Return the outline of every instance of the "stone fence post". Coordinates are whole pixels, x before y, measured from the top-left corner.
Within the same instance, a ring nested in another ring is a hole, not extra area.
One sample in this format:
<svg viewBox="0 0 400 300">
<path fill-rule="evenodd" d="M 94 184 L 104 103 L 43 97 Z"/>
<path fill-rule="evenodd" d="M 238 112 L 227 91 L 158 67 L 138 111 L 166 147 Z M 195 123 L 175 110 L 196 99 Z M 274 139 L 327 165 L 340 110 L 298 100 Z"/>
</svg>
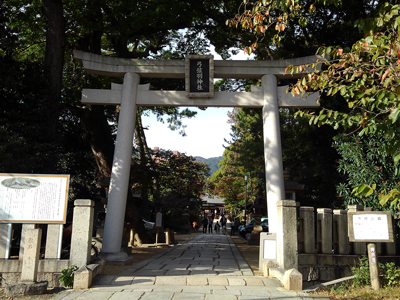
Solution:
<svg viewBox="0 0 400 300">
<path fill-rule="evenodd" d="M 72 227 L 71 249 L 70 256 L 70 265 L 75 265 L 79 268 L 87 265 L 90 261 L 91 247 L 93 226 L 94 210 L 94 201 L 87 199 L 79 199 L 74 202 L 73 224 Z"/>
<path fill-rule="evenodd" d="M 334 253 L 337 254 L 346 255 L 350 254 L 351 250 L 351 249 L 348 237 L 348 231 L 347 212 L 346 210 L 336 209 L 334 210 L 333 211 L 333 220 L 335 225 L 334 232 L 335 234 L 334 243 L 337 244 L 337 249 L 336 249 L 338 253 Z"/>
<path fill-rule="evenodd" d="M 298 269 L 298 256 L 297 249 L 298 251 L 297 236 L 297 229 L 296 206 L 296 202 L 293 200 L 281 200 L 277 202 L 277 218 L 278 222 L 277 243 L 277 258 L 279 266 L 284 269 L 288 270 L 293 268 Z"/>
<path fill-rule="evenodd" d="M 333 240 L 332 235 L 332 209 L 324 208 L 318 208 L 317 211 L 317 219 L 319 223 L 320 226 L 318 227 L 319 233 L 317 233 L 319 240 L 320 246 L 320 250 L 322 254 L 332 254 L 332 244 Z"/>
<path fill-rule="evenodd" d="M 303 251 L 307 254 L 311 254 L 315 253 L 315 225 L 314 208 L 312 207 L 300 207 L 299 209 L 299 213 L 300 221 L 302 224 L 302 232 L 299 234 L 302 235 Z"/>
<path fill-rule="evenodd" d="M 46 241 L 45 256 L 46 259 L 54 259 L 58 258 L 59 248 L 59 239 L 61 233 L 62 235 L 62 230 L 61 232 L 59 227 L 63 225 L 55 224 L 48 224 Z"/>
</svg>

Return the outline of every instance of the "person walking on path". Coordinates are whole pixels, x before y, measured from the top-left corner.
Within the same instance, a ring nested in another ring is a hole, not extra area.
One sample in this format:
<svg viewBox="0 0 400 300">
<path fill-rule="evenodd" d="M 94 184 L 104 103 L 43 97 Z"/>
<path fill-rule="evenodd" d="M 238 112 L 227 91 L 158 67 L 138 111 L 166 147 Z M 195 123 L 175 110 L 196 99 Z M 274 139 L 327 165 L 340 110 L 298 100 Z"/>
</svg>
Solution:
<svg viewBox="0 0 400 300">
<path fill-rule="evenodd" d="M 196 233 L 198 229 L 198 225 L 196 221 L 195 221 L 191 224 L 193 224 L 193 229 Z"/>
<path fill-rule="evenodd" d="M 206 216 L 204 216 L 203 220 L 202 218 L 203 233 L 207 233 L 208 220 Z"/>
<path fill-rule="evenodd" d="M 226 234 L 226 226 L 227 220 L 223 214 L 220 219 L 220 221 L 222 228 L 222 233 L 225 234 Z"/>
<path fill-rule="evenodd" d="M 215 233 L 219 233 L 220 229 L 220 225 L 218 221 L 217 221 L 214 227 L 214 229 Z"/>
<path fill-rule="evenodd" d="M 212 217 L 209 217 L 208 220 L 208 233 L 212 233 L 213 231 L 212 227 L 213 225 L 213 221 Z"/>
</svg>

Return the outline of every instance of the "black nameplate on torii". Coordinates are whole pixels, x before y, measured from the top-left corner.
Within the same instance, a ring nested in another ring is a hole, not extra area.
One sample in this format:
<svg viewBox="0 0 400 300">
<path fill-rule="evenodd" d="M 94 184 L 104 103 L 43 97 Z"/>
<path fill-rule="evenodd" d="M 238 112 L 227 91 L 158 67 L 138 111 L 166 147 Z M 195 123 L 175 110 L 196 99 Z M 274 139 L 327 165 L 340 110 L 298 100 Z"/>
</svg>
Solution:
<svg viewBox="0 0 400 300">
<path fill-rule="evenodd" d="M 197 55 L 186 55 L 185 72 L 185 81 L 187 95 L 189 98 L 196 97 L 208 98 L 213 97 L 214 91 L 213 81 L 214 77 L 214 71 L 213 56 L 209 55 L 205 56 Z"/>
</svg>

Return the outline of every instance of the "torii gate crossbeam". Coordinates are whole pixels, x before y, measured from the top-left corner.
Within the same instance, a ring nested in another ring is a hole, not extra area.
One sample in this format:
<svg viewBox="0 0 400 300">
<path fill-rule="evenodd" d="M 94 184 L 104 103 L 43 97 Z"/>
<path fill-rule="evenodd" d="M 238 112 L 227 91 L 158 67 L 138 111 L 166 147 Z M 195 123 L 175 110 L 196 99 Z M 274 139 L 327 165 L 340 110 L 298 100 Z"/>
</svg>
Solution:
<svg viewBox="0 0 400 300">
<path fill-rule="evenodd" d="M 281 224 L 278 224 L 276 202 L 285 199 L 283 173 L 282 155 L 279 118 L 279 107 L 318 107 L 316 100 L 319 95 L 312 95 L 306 98 L 294 97 L 286 93 L 286 87 L 277 87 L 277 78 L 298 78 L 308 70 L 293 75 L 285 74 L 286 67 L 290 65 L 310 64 L 322 59 L 316 56 L 285 60 L 273 61 L 214 61 L 214 78 L 238 78 L 261 79 L 261 87 L 252 87 L 251 92 L 232 93 L 226 92 L 215 92 L 213 98 L 188 98 L 185 92 L 173 91 L 149 91 L 149 85 L 139 85 L 140 77 L 155 78 L 185 78 L 185 62 L 178 60 L 136 60 L 107 57 L 78 51 L 74 51 L 75 58 L 82 63 L 83 67 L 90 73 L 111 77 L 124 77 L 123 85 L 113 84 L 111 90 L 102 90 L 84 89 L 82 93 L 82 103 L 105 105 L 121 105 L 118 126 L 118 130 L 108 200 L 107 212 L 104 231 L 102 256 L 106 261 L 127 260 L 127 254 L 121 251 L 123 224 L 129 180 L 130 165 L 137 106 L 184 106 L 207 107 L 261 107 L 263 112 L 264 148 L 269 231 L 274 232 L 279 236 Z M 282 254 L 278 253 L 278 263 Z"/>
</svg>

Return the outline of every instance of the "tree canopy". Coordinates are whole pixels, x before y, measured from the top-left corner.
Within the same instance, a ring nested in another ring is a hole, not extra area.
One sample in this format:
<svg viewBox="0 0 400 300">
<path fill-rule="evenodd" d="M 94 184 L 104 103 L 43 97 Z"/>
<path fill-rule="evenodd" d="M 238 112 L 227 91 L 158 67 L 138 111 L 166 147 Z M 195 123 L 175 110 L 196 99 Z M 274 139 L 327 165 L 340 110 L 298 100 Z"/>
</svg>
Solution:
<svg viewBox="0 0 400 300">
<path fill-rule="evenodd" d="M 400 157 L 399 143 L 400 79 L 399 29 L 400 21 L 398 1 L 378 1 L 341 3 L 337 1 L 261 1 L 249 2 L 245 0 L 242 4 L 245 10 L 226 22 L 230 25 L 239 26 L 252 32 L 259 39 L 268 32 L 273 31 L 274 41 L 278 47 L 285 39 L 292 25 L 299 29 L 294 37 L 304 36 L 307 41 L 307 33 L 310 25 L 308 21 L 321 12 L 334 17 L 335 22 L 341 22 L 343 14 L 336 14 L 337 10 L 344 12 L 350 6 L 356 4 L 361 5 L 355 12 L 359 19 L 348 24 L 359 30 L 359 38 L 354 41 L 343 39 L 320 45 L 317 53 L 325 58 L 319 62 L 311 65 L 289 67 L 286 72 L 315 68 L 322 63 L 324 66 L 321 71 L 315 69 L 296 82 L 291 90 L 292 94 L 301 94 L 319 91 L 323 97 L 338 96 L 346 101 L 348 107 L 344 110 L 324 106 L 319 112 L 301 111 L 296 115 L 308 118 L 311 123 L 320 126 L 326 124 L 336 129 L 342 128 L 348 132 L 356 134 L 360 137 L 367 136 L 384 136 L 385 145 L 381 149 L 385 155 L 393 159 L 393 174 L 397 176 Z M 397 187 L 377 187 L 382 185 L 368 181 L 353 189 L 353 194 L 368 197 L 375 193 L 381 205 L 388 205 L 395 211 L 400 203 L 399 191 Z M 246 49 L 249 54 L 257 49 L 257 41 Z M 326 27 L 327 22 L 319 24 Z M 359 15 L 358 11 L 363 11 L 363 15 Z"/>
</svg>

